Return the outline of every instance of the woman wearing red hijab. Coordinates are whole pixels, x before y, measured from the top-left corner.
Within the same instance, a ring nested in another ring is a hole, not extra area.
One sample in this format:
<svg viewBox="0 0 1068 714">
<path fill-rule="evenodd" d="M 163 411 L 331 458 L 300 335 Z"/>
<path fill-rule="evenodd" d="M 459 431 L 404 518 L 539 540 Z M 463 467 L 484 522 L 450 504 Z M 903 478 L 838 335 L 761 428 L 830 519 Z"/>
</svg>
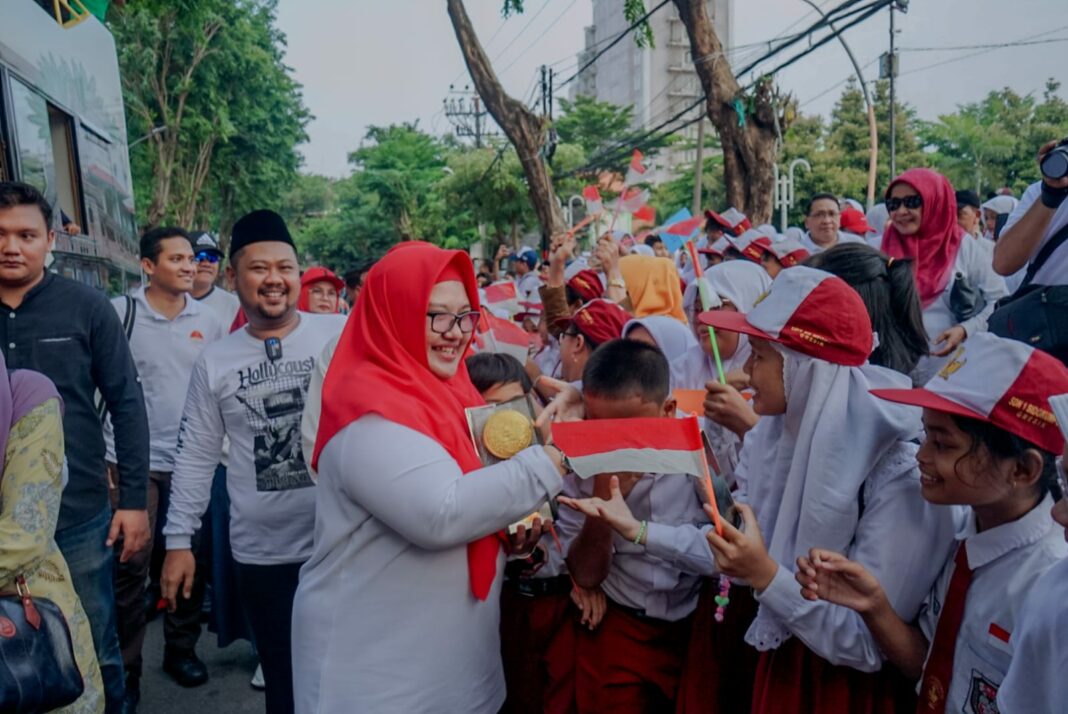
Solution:
<svg viewBox="0 0 1068 714">
<path fill-rule="evenodd" d="M 994 272 L 988 255 L 979 250 L 973 241 L 963 241 L 964 233 L 957 223 L 957 207 L 954 189 L 946 177 L 929 169 L 917 168 L 906 171 L 891 182 L 886 194 L 886 205 L 890 217 L 882 241 L 882 251 L 893 259 L 908 259 L 913 262 L 917 286 L 921 300 L 924 326 L 930 340 L 931 355 L 920 360 L 912 374 L 914 383 L 925 384 L 964 340 L 977 332 L 986 330 L 987 320 L 997 301 L 1007 293 L 1003 279 Z"/>
<path fill-rule="evenodd" d="M 475 276 L 467 254 L 413 241 L 395 247 L 372 269 L 325 377 L 323 407 L 313 462 L 319 473 L 314 551 L 301 573 L 292 622 L 296 712 L 497 712 L 505 698 L 498 632 L 500 587 L 504 556 L 497 532 L 535 510 L 562 488 L 562 455 L 556 447 L 531 446 L 505 462 L 483 469 L 470 436 L 463 409 L 484 403 L 469 378 L 463 361 L 480 314 Z"/>
<path fill-rule="evenodd" d="M 337 275 L 327 268 L 319 266 L 307 269 L 301 276 L 301 289 L 298 302 L 298 309 L 305 312 L 329 314 L 335 314 L 340 312 L 340 291 L 344 287 L 344 283 Z"/>
</svg>

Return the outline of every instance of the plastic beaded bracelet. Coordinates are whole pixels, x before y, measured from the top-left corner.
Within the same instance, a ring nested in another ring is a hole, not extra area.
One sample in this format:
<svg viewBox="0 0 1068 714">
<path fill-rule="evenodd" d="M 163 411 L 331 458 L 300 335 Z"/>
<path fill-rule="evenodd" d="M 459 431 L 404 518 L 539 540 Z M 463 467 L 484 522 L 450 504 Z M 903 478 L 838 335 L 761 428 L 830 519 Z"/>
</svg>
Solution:
<svg viewBox="0 0 1068 714">
<path fill-rule="evenodd" d="M 730 601 L 729 597 L 729 593 L 731 585 L 731 581 L 729 577 L 724 575 L 719 575 L 719 594 L 714 598 L 717 608 L 714 617 L 715 621 L 719 623 L 723 622 L 725 614 L 725 610 Z"/>
<path fill-rule="evenodd" d="M 641 520 L 640 527 L 637 535 L 633 541 L 635 545 L 641 545 L 643 539 L 646 533 L 647 529 L 647 520 Z"/>
</svg>

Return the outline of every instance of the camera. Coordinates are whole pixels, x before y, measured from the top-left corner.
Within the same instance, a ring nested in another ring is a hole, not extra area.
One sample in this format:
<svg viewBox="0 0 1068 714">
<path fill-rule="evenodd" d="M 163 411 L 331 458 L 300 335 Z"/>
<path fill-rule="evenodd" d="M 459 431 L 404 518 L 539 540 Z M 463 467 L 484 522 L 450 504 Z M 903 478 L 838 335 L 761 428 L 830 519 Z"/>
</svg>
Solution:
<svg viewBox="0 0 1068 714">
<path fill-rule="evenodd" d="M 1068 177 L 1068 138 L 1060 142 L 1057 146 L 1047 153 L 1040 163 L 1040 171 L 1047 180 L 1057 180 Z"/>
</svg>

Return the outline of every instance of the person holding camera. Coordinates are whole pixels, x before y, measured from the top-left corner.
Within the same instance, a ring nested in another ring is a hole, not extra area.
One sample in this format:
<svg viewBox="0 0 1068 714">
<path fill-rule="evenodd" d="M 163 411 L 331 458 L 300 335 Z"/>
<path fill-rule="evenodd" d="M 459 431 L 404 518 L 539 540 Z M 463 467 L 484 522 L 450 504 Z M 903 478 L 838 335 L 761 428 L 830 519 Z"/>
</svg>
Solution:
<svg viewBox="0 0 1068 714">
<path fill-rule="evenodd" d="M 994 270 L 1004 276 L 1012 276 L 1027 267 L 1034 267 L 1031 282 L 1036 285 L 1055 285 L 1068 284 L 1068 233 L 1068 170 L 1068 137 L 1059 142 L 1052 141 L 1044 145 L 1038 152 L 1038 161 L 1042 175 L 1041 179 L 1028 187 L 1019 203 L 1007 220 L 995 247 L 993 261 Z M 1061 241 L 1045 257 L 1040 265 L 1035 266 L 1040 253 L 1058 237 Z"/>
</svg>

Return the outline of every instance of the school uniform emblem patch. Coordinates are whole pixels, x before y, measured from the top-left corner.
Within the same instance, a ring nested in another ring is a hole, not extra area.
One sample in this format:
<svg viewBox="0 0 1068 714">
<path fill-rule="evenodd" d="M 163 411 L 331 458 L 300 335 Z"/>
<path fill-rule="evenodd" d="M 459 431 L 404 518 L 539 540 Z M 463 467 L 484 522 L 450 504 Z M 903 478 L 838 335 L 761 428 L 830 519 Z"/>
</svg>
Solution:
<svg viewBox="0 0 1068 714">
<path fill-rule="evenodd" d="M 968 700 L 972 711 L 978 714 L 998 714 L 999 710 L 996 701 L 998 686 L 985 677 L 976 670 L 972 670 L 972 677 Z"/>
</svg>

